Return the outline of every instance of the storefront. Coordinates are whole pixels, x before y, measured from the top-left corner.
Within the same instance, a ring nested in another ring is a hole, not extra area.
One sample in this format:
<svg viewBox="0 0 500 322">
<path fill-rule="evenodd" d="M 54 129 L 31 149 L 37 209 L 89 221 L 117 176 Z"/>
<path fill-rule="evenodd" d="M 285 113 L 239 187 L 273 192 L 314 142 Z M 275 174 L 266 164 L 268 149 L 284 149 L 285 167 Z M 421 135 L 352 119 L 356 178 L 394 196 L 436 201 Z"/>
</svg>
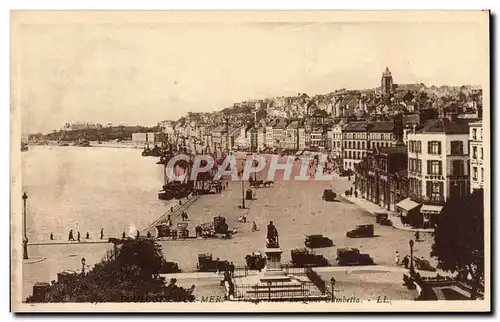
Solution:
<svg viewBox="0 0 500 322">
<path fill-rule="evenodd" d="M 422 227 L 425 228 L 431 228 L 433 227 L 435 222 L 436 222 L 435 218 L 440 214 L 443 207 L 442 206 L 434 205 L 427 205 L 423 204 L 421 208 L 420 213 L 421 213 L 423 218 L 423 222 Z"/>
<path fill-rule="evenodd" d="M 414 227 L 419 227 L 423 225 L 423 222 L 421 214 L 421 204 L 414 201 L 411 198 L 407 198 L 396 204 L 396 209 L 401 218 L 402 223 L 410 225 Z"/>
</svg>

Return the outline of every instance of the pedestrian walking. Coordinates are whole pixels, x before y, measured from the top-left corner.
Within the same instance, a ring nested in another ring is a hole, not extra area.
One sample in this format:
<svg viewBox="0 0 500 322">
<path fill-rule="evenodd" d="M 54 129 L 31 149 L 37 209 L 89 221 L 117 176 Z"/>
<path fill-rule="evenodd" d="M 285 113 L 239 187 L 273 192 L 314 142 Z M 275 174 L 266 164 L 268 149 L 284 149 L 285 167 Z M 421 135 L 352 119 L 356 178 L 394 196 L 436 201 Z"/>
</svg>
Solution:
<svg viewBox="0 0 500 322">
<path fill-rule="evenodd" d="M 73 230 L 70 230 L 69 232 L 69 236 L 68 241 L 75 241 L 73 233 Z"/>
<path fill-rule="evenodd" d="M 137 231 L 136 238 L 139 239 L 140 237 L 140 233 L 138 229 Z"/>
<path fill-rule="evenodd" d="M 395 264 L 398 265 L 400 264 L 400 255 L 398 251 L 396 251 L 395 256 Z"/>
<path fill-rule="evenodd" d="M 402 263 L 406 269 L 408 268 L 409 260 L 408 256 L 405 256 L 402 262 Z"/>
<path fill-rule="evenodd" d="M 100 239 L 103 239 L 104 235 L 104 231 L 102 227 L 100 233 Z"/>
<path fill-rule="evenodd" d="M 125 239 L 126 238 L 126 234 L 123 230 L 122 234 L 122 238 Z"/>
<path fill-rule="evenodd" d="M 54 233 L 50 233 L 50 240 L 53 240 L 54 239 L 53 234 Z"/>
<path fill-rule="evenodd" d="M 416 231 L 415 234 L 415 239 L 418 243 L 419 240 L 419 236 L 420 237 L 419 231 Z"/>
<path fill-rule="evenodd" d="M 86 239 L 90 239 L 89 232 L 87 232 L 86 235 Z"/>
<path fill-rule="evenodd" d="M 81 236 L 79 230 L 77 233 L 77 241 L 80 242 L 80 238 Z"/>
</svg>

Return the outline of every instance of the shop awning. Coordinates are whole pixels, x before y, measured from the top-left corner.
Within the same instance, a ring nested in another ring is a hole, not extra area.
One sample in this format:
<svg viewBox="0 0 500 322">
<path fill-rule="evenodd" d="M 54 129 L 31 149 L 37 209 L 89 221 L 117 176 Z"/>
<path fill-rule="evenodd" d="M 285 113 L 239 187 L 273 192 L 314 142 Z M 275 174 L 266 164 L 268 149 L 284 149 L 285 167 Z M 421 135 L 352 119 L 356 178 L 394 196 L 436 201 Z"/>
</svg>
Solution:
<svg viewBox="0 0 500 322">
<path fill-rule="evenodd" d="M 421 213 L 432 214 L 440 214 L 441 211 L 443 207 L 442 206 L 432 205 L 423 205 L 421 209 Z"/>
<path fill-rule="evenodd" d="M 420 204 L 412 200 L 410 199 L 412 198 L 406 198 L 398 203 L 397 205 L 396 203 L 396 207 L 400 208 L 406 211 L 410 211 L 414 209 L 419 206 L 420 206 Z"/>
</svg>

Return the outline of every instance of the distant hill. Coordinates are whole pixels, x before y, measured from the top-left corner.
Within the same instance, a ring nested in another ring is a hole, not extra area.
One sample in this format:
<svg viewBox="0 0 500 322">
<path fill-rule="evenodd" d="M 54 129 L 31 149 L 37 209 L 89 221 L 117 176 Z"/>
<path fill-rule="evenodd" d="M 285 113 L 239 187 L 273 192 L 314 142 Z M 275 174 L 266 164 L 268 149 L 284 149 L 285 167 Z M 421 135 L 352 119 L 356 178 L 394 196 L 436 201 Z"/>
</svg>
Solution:
<svg viewBox="0 0 500 322">
<path fill-rule="evenodd" d="M 130 140 L 132 137 L 132 133 L 141 132 L 158 132 L 161 130 L 157 127 L 131 126 L 113 126 L 109 127 L 76 129 L 72 130 L 63 130 L 57 131 L 44 135 L 43 138 L 47 140 L 54 140 L 75 141 L 82 138 L 92 141 L 96 141 L 101 140 L 101 141 L 116 140 Z"/>
</svg>

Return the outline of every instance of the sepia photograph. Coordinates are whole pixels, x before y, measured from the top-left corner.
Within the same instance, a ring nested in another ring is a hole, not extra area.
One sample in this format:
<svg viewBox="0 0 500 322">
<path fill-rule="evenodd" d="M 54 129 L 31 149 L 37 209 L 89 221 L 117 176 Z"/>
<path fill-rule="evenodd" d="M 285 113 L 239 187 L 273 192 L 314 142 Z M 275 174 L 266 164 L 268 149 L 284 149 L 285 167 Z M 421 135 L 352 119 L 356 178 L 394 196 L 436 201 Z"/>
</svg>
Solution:
<svg viewBox="0 0 500 322">
<path fill-rule="evenodd" d="M 440 312 L 487 312 L 491 310 L 490 51 L 490 11 L 11 11 L 10 114 L 11 134 L 11 310 L 15 312 Z"/>
</svg>

